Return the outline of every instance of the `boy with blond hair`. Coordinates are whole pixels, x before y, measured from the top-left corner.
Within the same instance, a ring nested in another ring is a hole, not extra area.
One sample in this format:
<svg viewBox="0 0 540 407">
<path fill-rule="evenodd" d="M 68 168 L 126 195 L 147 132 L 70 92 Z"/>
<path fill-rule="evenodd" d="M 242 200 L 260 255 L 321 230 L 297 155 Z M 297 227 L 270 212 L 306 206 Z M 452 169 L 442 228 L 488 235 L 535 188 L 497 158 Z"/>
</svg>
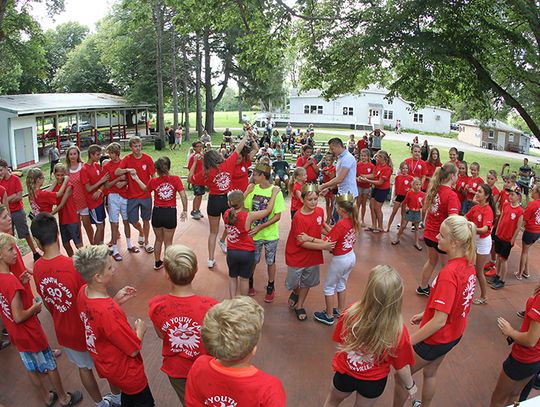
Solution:
<svg viewBox="0 0 540 407">
<path fill-rule="evenodd" d="M 149 305 L 149 316 L 153 323 L 156 333 L 163 341 L 162 353 L 163 357 L 163 363 L 161 369 L 167 375 L 172 386 L 184 406 L 186 381 L 190 368 L 198 357 L 207 353 L 201 341 L 201 327 L 207 311 L 218 302 L 213 298 L 195 295 L 191 284 L 197 272 L 197 257 L 189 247 L 182 245 L 172 245 L 166 249 L 164 257 L 166 276 L 170 283 L 170 289 L 169 294 L 157 296 L 151 299 Z"/>
<path fill-rule="evenodd" d="M 120 389 L 121 393 L 121 406 L 126 407 L 154 407 L 154 400 L 144 370 L 143 360 L 140 353 L 142 340 L 146 330 L 145 322 L 138 318 L 134 324 L 134 330 L 129 324 L 126 316 L 119 305 L 124 303 L 136 295 L 136 290 L 128 286 L 124 287 L 115 295 L 114 299 L 109 296 L 107 289 L 111 288 L 114 271 L 114 265 L 106 245 L 96 245 L 82 248 L 74 254 L 74 266 L 87 283 L 80 289 L 77 300 L 77 304 L 85 330 L 86 342 L 86 347 L 93 361 L 99 376 L 106 379 L 112 387 Z"/>
<path fill-rule="evenodd" d="M 279 379 L 260 370 L 251 364 L 251 360 L 255 355 L 264 320 L 264 309 L 250 297 L 237 297 L 233 299 L 225 300 L 211 308 L 206 315 L 201 332 L 203 342 L 209 354 L 214 356 L 203 355 L 196 360 L 189 372 L 186 389 L 186 406 L 197 407 L 220 405 L 282 407 L 286 405 L 286 399 L 283 387 Z"/>
</svg>

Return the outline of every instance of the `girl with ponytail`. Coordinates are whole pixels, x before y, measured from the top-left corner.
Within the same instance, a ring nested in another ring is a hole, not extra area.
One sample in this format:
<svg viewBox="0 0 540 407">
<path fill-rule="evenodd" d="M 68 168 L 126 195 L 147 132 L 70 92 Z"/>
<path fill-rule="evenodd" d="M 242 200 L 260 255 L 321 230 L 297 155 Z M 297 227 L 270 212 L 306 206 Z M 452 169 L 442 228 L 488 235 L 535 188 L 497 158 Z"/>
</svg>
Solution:
<svg viewBox="0 0 540 407">
<path fill-rule="evenodd" d="M 496 210 L 491 188 L 487 184 L 483 184 L 478 187 L 473 201 L 474 205 L 466 214 L 466 218 L 475 224 L 477 233 L 475 237 L 477 253 L 475 268 L 476 268 L 476 274 L 480 287 L 480 296 L 472 302 L 476 305 L 487 304 L 487 284 L 484 273 L 484 267 L 488 260 L 491 253 L 492 240 L 491 233 L 493 226 L 494 214 Z"/>
<path fill-rule="evenodd" d="M 69 176 L 64 176 L 60 189 L 56 192 L 52 191 L 56 184 L 56 177 L 50 187 L 45 190 L 41 189 L 44 182 L 44 175 L 40 168 L 33 168 L 28 171 L 26 181 L 29 201 L 32 215 L 35 216 L 41 212 L 47 212 L 55 215 L 65 204 L 69 196 L 68 194 L 64 194 L 69 180 Z M 57 200 L 61 198 L 60 204 Z M 54 205 L 58 206 L 53 210 Z"/>
<path fill-rule="evenodd" d="M 448 262 L 441 270 L 437 278 L 434 282 L 424 312 L 413 316 L 411 320 L 411 324 L 420 324 L 420 329 L 411 335 L 411 341 L 415 354 L 415 363 L 412 367 L 412 373 L 423 370 L 423 383 L 421 406 L 430 406 L 435 393 L 436 374 L 447 353 L 459 342 L 465 330 L 475 288 L 476 234 L 476 225 L 461 216 L 450 216 L 442 223 L 437 237 L 439 250 L 446 252 L 448 256 Z M 396 380 L 394 399 L 394 407 L 403 405 L 407 397 L 407 390 Z"/>
<path fill-rule="evenodd" d="M 236 296 L 239 290 L 241 295 L 248 296 L 249 280 L 253 270 L 253 266 L 255 258 L 255 248 L 253 239 L 249 233 L 251 228 L 252 223 L 269 215 L 272 211 L 277 193 L 281 190 L 275 185 L 272 190 L 272 195 L 265 210 L 251 212 L 247 212 L 244 206 L 244 196 L 242 190 L 234 190 L 228 193 L 227 197 L 230 208 L 225 211 L 224 216 L 224 220 L 227 233 L 227 252 L 226 257 L 229 270 L 229 290 L 231 299 Z"/>
</svg>

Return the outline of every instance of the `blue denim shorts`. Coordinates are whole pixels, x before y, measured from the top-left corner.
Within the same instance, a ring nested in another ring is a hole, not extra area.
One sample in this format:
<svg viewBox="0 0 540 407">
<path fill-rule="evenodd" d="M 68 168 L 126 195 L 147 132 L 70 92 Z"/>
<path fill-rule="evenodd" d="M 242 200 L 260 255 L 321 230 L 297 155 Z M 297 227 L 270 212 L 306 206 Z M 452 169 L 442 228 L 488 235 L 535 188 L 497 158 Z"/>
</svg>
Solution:
<svg viewBox="0 0 540 407">
<path fill-rule="evenodd" d="M 46 373 L 50 371 L 54 371 L 57 367 L 55 358 L 49 346 L 45 350 L 38 352 L 19 352 L 20 356 L 25 367 L 29 372 L 33 372 Z"/>
</svg>

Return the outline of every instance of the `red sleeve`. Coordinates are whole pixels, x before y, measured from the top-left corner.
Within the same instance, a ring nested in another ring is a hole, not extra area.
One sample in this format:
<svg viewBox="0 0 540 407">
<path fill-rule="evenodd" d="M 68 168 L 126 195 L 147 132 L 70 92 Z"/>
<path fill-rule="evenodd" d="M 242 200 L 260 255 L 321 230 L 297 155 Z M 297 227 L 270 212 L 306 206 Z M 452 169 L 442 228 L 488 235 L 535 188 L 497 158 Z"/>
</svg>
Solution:
<svg viewBox="0 0 540 407">
<path fill-rule="evenodd" d="M 204 171 L 199 171 L 201 172 L 195 172 L 192 177 L 192 184 L 195 185 L 207 185 L 207 181 L 205 176 L 204 175 Z"/>
<path fill-rule="evenodd" d="M 194 156 L 195 158 L 194 154 L 193 154 L 189 156 L 187 165 L 188 169 L 191 169 L 192 164 L 193 166 Z"/>
<path fill-rule="evenodd" d="M 150 191 L 154 191 L 154 189 L 156 186 L 156 185 L 158 178 L 151 178 L 146 185 L 147 190 Z"/>
<path fill-rule="evenodd" d="M 278 378 L 272 377 L 272 381 L 266 379 L 263 384 L 268 387 L 267 388 L 264 396 L 264 400 L 262 400 L 260 406 L 263 407 L 286 407 L 286 397 L 284 389 L 282 384 Z"/>
<path fill-rule="evenodd" d="M 179 179 L 181 178 L 177 176 L 173 179 L 175 179 L 175 187 L 178 192 L 183 191 L 184 189 L 184 187 L 181 179 Z"/>
<path fill-rule="evenodd" d="M 457 214 L 459 214 L 460 208 L 460 202 L 458 196 L 454 193 L 450 193 L 448 197 L 448 201 L 447 210 L 448 215 Z"/>
<path fill-rule="evenodd" d="M 42 190 L 39 195 L 40 195 L 40 199 L 41 199 L 47 203 L 52 204 L 50 205 L 55 205 L 57 204 L 57 200 L 56 193 L 51 191 L 43 190 Z M 58 203 L 59 201 L 61 199 L 58 199 Z"/>
<path fill-rule="evenodd" d="M 332 228 L 325 238 L 325 240 L 334 242 L 338 240 L 344 235 L 343 230 L 342 223 L 338 221 Z"/>
<path fill-rule="evenodd" d="M 379 177 L 385 181 L 386 181 L 391 178 L 392 173 L 392 169 L 389 167 L 388 167 L 381 171 L 381 176 Z"/>
<path fill-rule="evenodd" d="M 456 285 L 451 281 L 445 278 L 441 278 L 441 274 L 438 275 L 437 281 L 433 290 L 433 294 L 429 294 L 433 296 L 433 301 L 431 301 L 430 308 L 443 312 L 449 315 L 452 309 L 456 294 Z"/>
<path fill-rule="evenodd" d="M 106 335 L 109 341 L 113 344 L 120 350 L 124 352 L 128 356 L 132 354 L 137 351 L 141 351 L 141 342 L 133 330 L 128 324 L 123 322 L 121 319 L 115 318 L 115 324 L 111 328 L 106 330 Z"/>
<path fill-rule="evenodd" d="M 344 318 L 342 317 L 340 318 L 339 318 L 335 328 L 332 336 L 332 340 L 337 343 L 342 343 L 341 333 L 343 328 L 343 322 Z"/>
<path fill-rule="evenodd" d="M 400 340 L 399 344 L 395 350 L 395 355 L 391 361 L 392 366 L 397 370 L 401 369 L 409 364 L 410 366 L 414 365 L 414 356 L 408 332 L 405 326 L 403 326 L 402 334 Z"/>
<path fill-rule="evenodd" d="M 128 158 L 128 156 L 124 157 L 120 162 L 118 168 L 119 168 L 123 169 L 128 168 L 127 162 Z"/>
<path fill-rule="evenodd" d="M 155 169 L 154 162 L 149 156 L 147 157 L 148 165 L 147 170 L 150 176 L 153 176 L 155 173 Z"/>
<path fill-rule="evenodd" d="M 486 225 L 491 228 L 493 225 L 494 216 L 490 206 L 488 205 L 486 205 L 485 216 L 483 216 L 483 226 L 487 226 Z"/>
<path fill-rule="evenodd" d="M 530 309 L 527 313 L 527 316 L 531 318 L 533 320 L 539 323 L 540 323 L 540 294 L 536 294 L 533 300 L 533 302 Z"/>
<path fill-rule="evenodd" d="M 20 180 L 17 176 L 12 175 L 12 176 L 14 180 L 12 183 L 14 186 L 13 190 L 15 191 L 12 193 L 16 193 L 22 191 L 23 191 L 22 184 Z"/>
<path fill-rule="evenodd" d="M 303 162 L 302 161 L 303 157 L 301 156 L 299 156 L 296 161 L 296 167 L 298 167 L 303 166 Z"/>
<path fill-rule="evenodd" d="M 82 184 L 88 184 L 89 182 L 89 175 L 86 167 L 83 163 L 83 165 L 80 171 L 80 180 Z"/>
<path fill-rule="evenodd" d="M 232 175 L 234 172 L 236 165 L 236 160 L 237 160 L 239 156 L 237 152 L 235 150 L 225 161 L 225 169 Z"/>
</svg>

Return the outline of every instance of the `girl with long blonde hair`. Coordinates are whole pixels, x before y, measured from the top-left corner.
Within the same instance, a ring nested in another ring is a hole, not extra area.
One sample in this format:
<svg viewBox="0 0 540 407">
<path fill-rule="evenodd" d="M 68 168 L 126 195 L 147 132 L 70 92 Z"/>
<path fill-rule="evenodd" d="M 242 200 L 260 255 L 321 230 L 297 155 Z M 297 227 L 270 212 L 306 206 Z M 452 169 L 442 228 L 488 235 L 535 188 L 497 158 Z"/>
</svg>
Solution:
<svg viewBox="0 0 540 407">
<path fill-rule="evenodd" d="M 56 192 L 51 191 L 56 185 L 56 179 L 46 191 L 41 189 L 44 182 L 44 175 L 40 168 L 32 168 L 27 172 L 26 182 L 29 202 L 30 204 L 32 216 L 35 216 L 41 212 L 47 212 L 54 215 L 64 206 L 69 196 L 68 194 L 64 194 L 69 179 L 66 175 L 63 179 L 60 189 Z M 59 197 L 62 200 L 57 204 Z M 55 209 L 52 208 L 56 205 Z"/>
<path fill-rule="evenodd" d="M 412 374 L 423 369 L 423 384 L 421 406 L 429 407 L 434 396 L 437 371 L 448 352 L 460 341 L 465 329 L 473 298 L 476 282 L 475 268 L 476 256 L 476 225 L 461 216 L 449 216 L 441 225 L 437 238 L 439 250 L 446 252 L 448 256 L 448 262 L 440 271 L 431 291 L 424 312 L 414 315 L 411 319 L 411 324 L 420 324 L 420 329 L 410 336 L 415 354 L 415 362 L 412 368 Z M 401 385 L 396 384 L 394 396 L 394 407 L 402 406 L 406 399 L 407 393 Z"/>
<path fill-rule="evenodd" d="M 377 399 L 384 391 L 391 366 L 393 366 L 400 381 L 412 397 L 416 394 L 416 386 L 411 375 L 411 368 L 414 358 L 408 331 L 403 322 L 402 313 L 403 284 L 399 273 L 389 265 L 379 265 L 371 270 L 365 291 L 360 301 L 356 302 L 347 309 L 339 320 L 333 335 L 333 340 L 339 344 L 332 363 L 334 371 L 333 385 L 324 405 L 326 407 L 337 406 L 354 392 L 356 393 L 355 407 L 374 405 Z"/>
</svg>

